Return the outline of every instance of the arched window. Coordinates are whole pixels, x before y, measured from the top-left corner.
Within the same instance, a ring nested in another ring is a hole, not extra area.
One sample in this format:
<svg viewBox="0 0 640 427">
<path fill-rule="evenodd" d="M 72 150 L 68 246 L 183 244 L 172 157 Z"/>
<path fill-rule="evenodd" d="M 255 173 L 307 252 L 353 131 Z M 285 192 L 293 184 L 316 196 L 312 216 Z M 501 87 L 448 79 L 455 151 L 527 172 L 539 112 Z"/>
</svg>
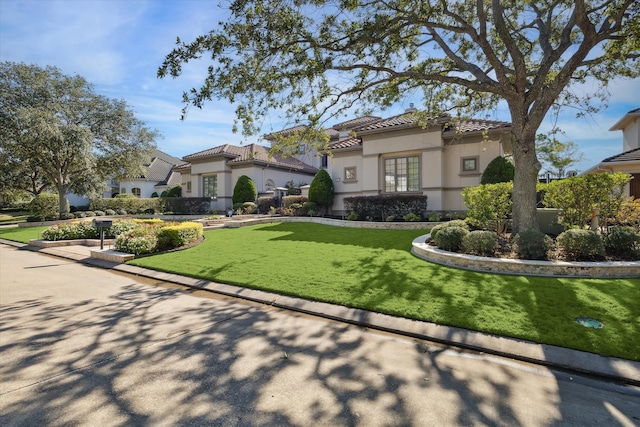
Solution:
<svg viewBox="0 0 640 427">
<path fill-rule="evenodd" d="M 265 184 L 265 191 L 271 191 L 274 189 L 275 185 L 274 181 L 271 179 L 267 179 L 266 183 Z"/>
<path fill-rule="evenodd" d="M 141 189 L 137 187 L 135 187 L 131 189 L 131 194 L 135 196 L 136 197 L 141 197 Z"/>
</svg>

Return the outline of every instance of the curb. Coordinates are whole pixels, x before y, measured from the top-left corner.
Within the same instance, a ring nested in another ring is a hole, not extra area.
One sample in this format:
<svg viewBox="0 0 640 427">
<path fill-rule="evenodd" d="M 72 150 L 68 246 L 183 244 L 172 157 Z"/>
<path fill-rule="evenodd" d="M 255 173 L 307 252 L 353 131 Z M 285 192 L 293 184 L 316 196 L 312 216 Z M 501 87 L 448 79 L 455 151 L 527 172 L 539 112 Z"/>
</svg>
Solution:
<svg viewBox="0 0 640 427">
<path fill-rule="evenodd" d="M 196 289 L 247 300 L 285 309 L 400 335 L 476 351 L 536 364 L 560 370 L 578 373 L 636 386 L 640 386 L 640 362 L 595 354 L 561 347 L 483 333 L 455 327 L 446 326 L 326 303 L 313 301 L 199 279 L 192 278 L 84 256 L 64 251 L 59 248 L 40 248 L 21 243 L 0 239 L 1 243 L 27 250 L 39 252 L 64 258 L 94 266 L 152 279 L 173 283 Z"/>
</svg>

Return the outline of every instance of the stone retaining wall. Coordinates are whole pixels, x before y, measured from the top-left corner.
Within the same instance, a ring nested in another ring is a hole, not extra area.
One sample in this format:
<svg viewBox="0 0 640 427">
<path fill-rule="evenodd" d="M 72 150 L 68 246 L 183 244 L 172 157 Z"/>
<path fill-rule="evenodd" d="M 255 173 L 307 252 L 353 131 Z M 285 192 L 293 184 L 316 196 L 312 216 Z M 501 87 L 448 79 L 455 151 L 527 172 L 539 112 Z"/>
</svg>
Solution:
<svg viewBox="0 0 640 427">
<path fill-rule="evenodd" d="M 428 261 L 448 266 L 482 272 L 505 274 L 541 276 L 597 278 L 640 278 L 640 262 L 634 261 L 599 262 L 578 262 L 544 261 L 494 258 L 469 255 L 449 252 L 441 250 L 427 244 L 430 234 L 416 238 L 412 243 L 412 253 L 417 256 Z"/>
</svg>

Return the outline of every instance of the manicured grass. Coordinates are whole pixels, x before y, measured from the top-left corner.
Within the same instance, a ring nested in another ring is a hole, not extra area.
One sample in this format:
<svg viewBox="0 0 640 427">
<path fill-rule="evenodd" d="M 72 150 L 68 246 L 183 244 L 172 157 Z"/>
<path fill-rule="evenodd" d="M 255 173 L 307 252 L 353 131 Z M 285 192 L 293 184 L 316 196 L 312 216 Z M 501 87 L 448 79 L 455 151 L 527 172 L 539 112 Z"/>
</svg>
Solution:
<svg viewBox="0 0 640 427">
<path fill-rule="evenodd" d="M 569 279 L 481 274 L 432 264 L 410 255 L 411 240 L 426 232 L 422 230 L 378 230 L 341 228 L 308 223 L 281 223 L 234 229 L 223 229 L 205 232 L 206 242 L 191 249 L 132 260 L 131 264 L 168 272 L 296 296 L 379 312 L 576 349 L 640 361 L 640 279 Z M 579 316 L 593 317 L 604 323 L 604 328 L 597 330 L 578 325 L 574 319 Z"/>
<path fill-rule="evenodd" d="M 29 243 L 29 240 L 34 239 L 40 239 L 42 231 L 48 228 L 48 226 L 36 226 L 30 227 L 0 228 L 0 238 L 8 240 L 20 242 L 25 243 Z"/>
<path fill-rule="evenodd" d="M 3 211 L 0 214 L 0 225 L 16 224 L 19 223 L 26 222 L 27 217 L 30 215 L 28 211 L 11 212 Z"/>
</svg>

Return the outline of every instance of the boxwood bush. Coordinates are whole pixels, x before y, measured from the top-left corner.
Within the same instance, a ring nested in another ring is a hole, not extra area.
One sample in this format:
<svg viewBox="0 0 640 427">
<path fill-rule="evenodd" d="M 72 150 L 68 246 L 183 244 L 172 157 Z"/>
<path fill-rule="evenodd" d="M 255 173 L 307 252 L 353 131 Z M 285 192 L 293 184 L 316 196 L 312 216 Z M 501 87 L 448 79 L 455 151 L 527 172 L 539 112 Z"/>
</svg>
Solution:
<svg viewBox="0 0 640 427">
<path fill-rule="evenodd" d="M 526 231 L 516 234 L 513 239 L 513 250 L 518 258 L 524 259 L 539 260 L 547 259 L 548 253 L 553 248 L 553 240 L 547 235 L 539 231 Z"/>
<path fill-rule="evenodd" d="M 434 241 L 439 248 L 448 251 L 459 251 L 461 247 L 463 239 L 469 232 L 468 230 L 462 227 L 456 226 L 449 226 L 451 227 L 444 228 L 439 231 L 434 239 Z"/>
<path fill-rule="evenodd" d="M 624 226 L 616 226 L 610 228 L 604 238 L 604 246 L 607 254 L 628 259 L 638 259 L 640 256 L 640 236 L 632 227 Z"/>
<path fill-rule="evenodd" d="M 430 235 L 431 234 L 431 239 L 435 239 L 436 235 L 442 230 L 446 228 L 453 227 L 461 227 L 469 231 L 469 227 L 467 223 L 463 220 L 453 220 L 448 222 L 447 222 L 437 225 L 431 229 Z"/>
<path fill-rule="evenodd" d="M 463 236 L 461 246 L 464 253 L 482 256 L 490 256 L 494 254 L 497 247 L 498 239 L 497 233 L 491 231 L 475 230 Z"/>
<path fill-rule="evenodd" d="M 571 229 L 562 233 L 557 237 L 556 241 L 559 249 L 566 259 L 574 261 L 579 260 L 590 260 L 601 259 L 605 253 L 604 246 L 601 237 L 595 232 L 591 230 L 581 229 Z"/>
<path fill-rule="evenodd" d="M 158 231 L 158 238 L 157 242 L 159 250 L 173 249 L 201 239 L 203 235 L 203 227 L 202 223 L 192 222 L 185 222 L 177 225 L 171 225 L 164 227 Z"/>
<path fill-rule="evenodd" d="M 427 206 L 427 196 L 421 195 L 375 195 L 369 196 L 348 197 L 344 199 L 345 207 L 346 211 L 353 212 L 358 215 L 358 219 L 364 219 L 368 217 L 379 220 L 385 220 L 388 216 L 392 216 L 400 218 L 410 213 L 421 217 L 425 217 Z"/>
</svg>

